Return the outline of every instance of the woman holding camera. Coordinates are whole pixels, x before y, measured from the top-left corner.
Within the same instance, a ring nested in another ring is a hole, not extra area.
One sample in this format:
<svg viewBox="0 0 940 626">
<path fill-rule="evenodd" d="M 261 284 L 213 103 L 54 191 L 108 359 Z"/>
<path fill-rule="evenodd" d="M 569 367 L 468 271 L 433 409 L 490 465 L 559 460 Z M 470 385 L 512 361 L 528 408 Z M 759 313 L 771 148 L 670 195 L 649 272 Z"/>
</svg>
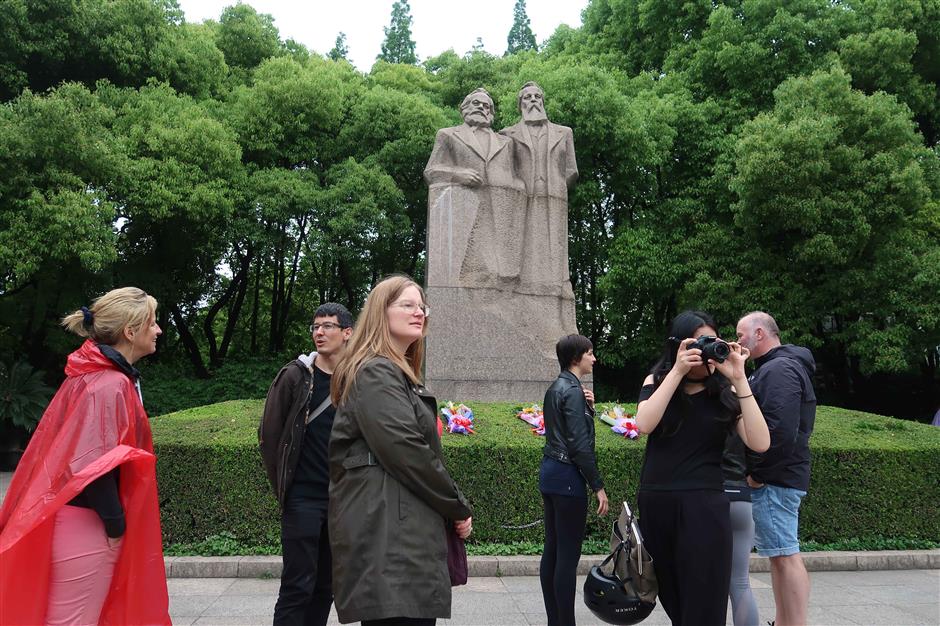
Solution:
<svg viewBox="0 0 940 626">
<path fill-rule="evenodd" d="M 749 351 L 736 343 L 726 343 L 717 338 L 716 324 L 711 316 L 701 311 L 684 311 L 674 319 L 661 356 L 641 388 L 636 419 L 639 432 L 649 435 L 639 489 L 640 526 L 655 566 L 661 603 L 675 626 L 725 624 L 731 567 L 732 538 L 728 497 L 723 493 L 722 457 L 727 433 L 734 428 L 746 446 L 757 453 L 767 450 L 770 440 L 767 425 L 748 385 L 744 367 Z"/>
</svg>

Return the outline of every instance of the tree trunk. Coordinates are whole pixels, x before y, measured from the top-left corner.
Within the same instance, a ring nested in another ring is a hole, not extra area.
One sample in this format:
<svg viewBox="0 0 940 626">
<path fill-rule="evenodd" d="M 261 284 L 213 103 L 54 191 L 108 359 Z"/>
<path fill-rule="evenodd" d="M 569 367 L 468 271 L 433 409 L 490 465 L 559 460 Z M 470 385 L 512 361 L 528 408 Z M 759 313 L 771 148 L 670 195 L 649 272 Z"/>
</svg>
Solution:
<svg viewBox="0 0 940 626">
<path fill-rule="evenodd" d="M 219 352 L 220 361 L 226 358 L 228 349 L 230 345 L 245 298 L 250 278 L 250 267 L 253 256 L 253 248 L 249 245 L 248 250 L 241 260 L 241 267 L 238 276 L 238 289 L 233 303 L 229 308 L 228 317 Z"/>
<path fill-rule="evenodd" d="M 229 315 L 224 333 L 223 341 L 225 345 L 223 350 L 218 348 L 214 326 L 214 321 L 220 311 L 231 302 L 232 298 L 238 293 L 244 294 L 244 286 L 247 282 L 247 268 L 250 261 L 248 256 L 239 254 L 236 248 L 236 255 L 240 260 L 238 272 L 234 275 L 228 287 L 216 302 L 210 307 L 203 324 L 203 330 L 208 342 L 210 367 L 218 367 L 224 359 L 228 343 L 227 339 L 234 321 L 231 315 L 233 307 L 229 306 Z"/>
<path fill-rule="evenodd" d="M 280 237 L 274 253 L 275 255 L 272 279 L 272 292 L 270 312 L 268 349 L 271 354 L 278 352 L 280 330 L 278 326 L 280 318 L 284 286 L 284 250 L 285 228 L 282 224 L 280 228 Z"/>
<path fill-rule="evenodd" d="M 293 290 L 296 280 L 299 263 L 300 254 L 305 237 L 306 225 L 306 216 L 301 218 L 299 226 L 299 236 L 294 251 L 286 292 L 282 304 L 280 321 L 279 319 L 278 351 L 283 350 L 289 313 L 293 296 Z"/>
<path fill-rule="evenodd" d="M 210 375 L 203 362 L 198 345 L 190 331 L 188 325 L 178 304 L 174 303 L 169 307 L 181 341 L 194 368 L 196 376 L 201 379 L 209 379 Z"/>
<path fill-rule="evenodd" d="M 260 287 L 261 275 L 263 267 L 263 257 L 259 257 L 256 270 L 252 310 L 250 324 L 250 352 L 254 355 L 258 353 L 258 347 L 257 334 L 259 307 Z"/>
<path fill-rule="evenodd" d="M 234 277 L 228 287 L 214 304 L 210 308 L 203 323 L 203 332 L 207 340 L 209 352 L 209 361 L 210 367 L 214 368 L 218 366 L 220 362 L 215 332 L 213 327 L 215 318 L 221 309 L 228 303 L 237 287 Z"/>
<path fill-rule="evenodd" d="M 337 273 L 343 289 L 347 295 L 347 302 L 351 303 L 355 301 L 355 290 L 350 279 L 348 270 L 342 260 L 339 260 L 337 266 Z"/>
</svg>

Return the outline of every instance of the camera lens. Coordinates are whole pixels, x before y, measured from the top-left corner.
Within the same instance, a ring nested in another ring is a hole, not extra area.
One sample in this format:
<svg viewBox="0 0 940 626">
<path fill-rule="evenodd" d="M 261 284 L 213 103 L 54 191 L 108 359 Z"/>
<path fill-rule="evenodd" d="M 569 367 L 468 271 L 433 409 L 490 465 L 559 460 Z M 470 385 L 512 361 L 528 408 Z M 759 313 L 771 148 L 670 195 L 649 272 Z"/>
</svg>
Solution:
<svg viewBox="0 0 940 626">
<path fill-rule="evenodd" d="M 728 344 L 724 342 L 720 341 L 713 344 L 713 351 L 715 356 L 718 360 L 723 361 L 730 355 L 730 348 Z"/>
</svg>

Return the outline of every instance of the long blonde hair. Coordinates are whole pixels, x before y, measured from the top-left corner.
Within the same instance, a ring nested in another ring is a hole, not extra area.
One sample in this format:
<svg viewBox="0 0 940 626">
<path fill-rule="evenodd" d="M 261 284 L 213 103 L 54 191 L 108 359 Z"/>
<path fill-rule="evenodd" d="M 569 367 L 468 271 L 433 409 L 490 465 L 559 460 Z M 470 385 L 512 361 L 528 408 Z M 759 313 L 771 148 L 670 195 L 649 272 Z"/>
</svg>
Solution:
<svg viewBox="0 0 940 626">
<path fill-rule="evenodd" d="M 395 275 L 384 279 L 375 286 L 368 296 L 357 320 L 352 337 L 347 345 L 342 359 L 335 369 L 331 381 L 331 395 L 333 404 L 338 407 L 344 403 L 359 371 L 366 362 L 376 356 L 386 357 L 398 366 L 414 384 L 420 384 L 420 377 L 424 356 L 424 340 L 428 327 L 428 321 L 425 317 L 422 339 L 412 343 L 403 355 L 396 350 L 389 329 L 387 308 L 409 287 L 413 286 L 417 288 L 421 296 L 422 303 L 426 302 L 423 289 L 410 277 L 403 275 Z"/>
<path fill-rule="evenodd" d="M 61 325 L 67 330 L 81 337 L 91 338 L 95 342 L 113 346 L 119 343 L 123 337 L 124 329 L 128 327 L 138 331 L 154 319 L 157 306 L 157 301 L 141 289 L 134 287 L 124 287 L 111 290 L 93 301 L 92 305 L 75 311 L 61 319 Z"/>
</svg>

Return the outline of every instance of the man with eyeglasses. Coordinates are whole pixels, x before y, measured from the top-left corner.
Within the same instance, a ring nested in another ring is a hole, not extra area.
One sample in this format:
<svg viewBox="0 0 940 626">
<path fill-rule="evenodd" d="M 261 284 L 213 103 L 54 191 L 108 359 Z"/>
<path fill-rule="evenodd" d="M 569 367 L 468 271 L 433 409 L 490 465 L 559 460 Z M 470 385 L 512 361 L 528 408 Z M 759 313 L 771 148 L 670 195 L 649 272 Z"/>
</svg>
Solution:
<svg viewBox="0 0 940 626">
<path fill-rule="evenodd" d="M 316 350 L 308 355 L 301 355 L 280 369 L 268 392 L 259 432 L 259 443 L 267 475 L 281 506 L 281 534 L 283 565 L 280 590 L 274 613 L 274 625 L 292 625 L 321 626 L 326 625 L 332 602 L 331 554 L 327 526 L 327 513 L 329 480 L 328 447 L 335 411 L 330 399 L 331 376 L 352 333 L 353 317 L 343 305 L 326 302 L 316 310 L 310 329 Z"/>
</svg>

